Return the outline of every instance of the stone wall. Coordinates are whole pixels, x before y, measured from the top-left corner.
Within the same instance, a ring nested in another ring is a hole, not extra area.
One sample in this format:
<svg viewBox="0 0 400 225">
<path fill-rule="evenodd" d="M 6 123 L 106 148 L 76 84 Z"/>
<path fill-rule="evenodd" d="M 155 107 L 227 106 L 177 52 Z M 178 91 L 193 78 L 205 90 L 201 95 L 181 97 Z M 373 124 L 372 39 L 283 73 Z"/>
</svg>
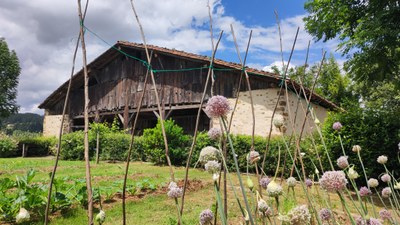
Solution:
<svg viewBox="0 0 400 225">
<path fill-rule="evenodd" d="M 54 136 L 58 137 L 60 129 L 62 119 L 62 115 L 47 115 L 47 113 L 45 113 L 43 125 L 43 135 L 46 136 Z M 70 130 L 70 120 L 68 115 L 66 115 L 64 119 L 63 132 L 64 133 L 68 133 Z"/>
<path fill-rule="evenodd" d="M 272 135 L 283 135 L 281 134 L 289 135 L 292 133 L 293 129 L 292 123 L 296 109 L 298 100 L 294 93 L 287 96 L 283 92 L 279 94 L 279 88 L 269 88 L 271 89 L 257 90 L 252 91 L 255 115 L 255 135 L 267 137 L 270 129 L 272 113 L 275 107 L 278 95 L 281 94 L 280 99 L 274 118 L 283 119 L 285 122 L 285 128 L 281 131 L 273 126 Z M 252 112 L 249 92 L 241 92 L 239 95 L 239 100 L 232 120 L 231 133 L 236 134 L 241 134 L 252 135 Z M 296 132 L 299 133 L 301 129 L 304 119 L 304 113 L 303 108 L 306 109 L 305 101 L 301 98 L 297 113 L 295 128 Z M 313 111 L 321 122 L 327 117 L 327 111 L 324 107 L 312 104 Z M 213 119 L 211 127 L 220 127 L 218 119 Z M 313 129 L 306 122 L 305 132 L 308 132 Z M 233 108 L 235 103 L 235 99 L 228 99 L 232 108 Z M 289 99 L 289 105 L 287 102 Z M 228 121 L 230 119 L 228 115 Z"/>
</svg>

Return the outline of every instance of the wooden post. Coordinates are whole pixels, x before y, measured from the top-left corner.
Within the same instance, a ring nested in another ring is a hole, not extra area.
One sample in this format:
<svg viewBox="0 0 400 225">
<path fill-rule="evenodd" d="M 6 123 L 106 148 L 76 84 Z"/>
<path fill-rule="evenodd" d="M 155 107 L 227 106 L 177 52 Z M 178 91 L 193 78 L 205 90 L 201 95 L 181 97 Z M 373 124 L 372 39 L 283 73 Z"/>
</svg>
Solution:
<svg viewBox="0 0 400 225">
<path fill-rule="evenodd" d="M 81 0 L 78 0 L 78 9 L 80 25 L 81 42 L 82 52 L 83 65 L 84 79 L 84 153 L 86 173 L 86 181 L 88 200 L 88 225 L 93 225 L 93 198 L 91 180 L 90 166 L 89 149 L 88 131 L 89 127 L 89 120 L 88 116 L 89 104 L 89 92 L 88 87 L 89 79 L 87 67 L 86 52 L 84 33 L 83 24 L 83 19 L 81 7 Z"/>
<path fill-rule="evenodd" d="M 99 131 L 97 131 L 96 136 L 96 164 L 99 164 L 99 145 L 100 147 L 99 142 Z"/>
</svg>

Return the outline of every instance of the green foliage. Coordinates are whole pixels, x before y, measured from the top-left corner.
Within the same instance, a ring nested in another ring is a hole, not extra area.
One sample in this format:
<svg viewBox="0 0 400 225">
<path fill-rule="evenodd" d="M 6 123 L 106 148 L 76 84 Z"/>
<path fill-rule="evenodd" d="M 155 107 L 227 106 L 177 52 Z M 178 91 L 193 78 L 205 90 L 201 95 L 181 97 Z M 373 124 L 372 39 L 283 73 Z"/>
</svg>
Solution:
<svg viewBox="0 0 400 225">
<path fill-rule="evenodd" d="M 131 135 L 123 132 L 118 129 L 116 123 L 110 127 L 107 123 L 94 123 L 90 125 L 89 136 L 89 154 L 91 158 L 95 156 L 96 150 L 97 134 L 99 138 L 100 159 L 104 160 L 121 161 L 126 160 L 128 150 L 130 145 Z M 83 131 L 76 131 L 68 134 L 64 134 L 62 138 L 61 155 L 62 159 L 69 160 L 84 160 L 84 135 Z M 135 141 L 133 146 L 131 159 L 139 160 L 144 158 L 142 146 L 141 137 L 135 137 Z"/>
<path fill-rule="evenodd" d="M 169 152 L 169 156 L 173 165 L 179 165 L 177 166 L 185 165 L 188 154 L 190 140 L 189 136 L 184 134 L 183 129 L 177 125 L 176 125 L 174 121 L 170 119 L 171 120 L 165 120 L 164 123 L 165 130 L 168 142 Z M 161 125 L 159 120 L 155 128 L 145 129 L 143 135 L 143 146 L 146 157 L 148 160 L 157 164 L 167 164 L 165 153 L 165 148 Z"/>
<path fill-rule="evenodd" d="M 349 101 L 356 102 L 356 96 L 354 96 L 350 87 L 350 80 L 348 76 L 341 74 L 340 68 L 333 55 L 331 54 L 329 58 L 325 59 L 318 78 L 315 84 L 314 88 L 314 92 L 333 102 L 337 105 L 341 106 Z M 310 69 L 304 70 L 304 66 L 298 67 L 294 69 L 289 70 L 288 76 L 293 80 L 297 82 L 301 81 L 304 86 L 311 89 L 313 87 L 315 80 L 315 76 L 318 72 L 320 68 L 320 64 L 318 63 L 311 66 Z"/>
<path fill-rule="evenodd" d="M 77 131 L 75 132 L 70 133 L 62 135 L 62 141 L 60 155 L 62 159 L 67 160 L 83 160 L 84 158 L 84 132 L 82 131 Z M 89 146 L 93 146 L 94 143 L 95 145 L 94 139 L 89 139 Z M 89 151 L 89 155 L 92 156 L 94 155 L 94 151 Z"/>
<path fill-rule="evenodd" d="M 118 161 L 126 160 L 127 154 L 129 147 L 131 136 L 123 133 L 106 133 L 101 136 L 100 148 L 101 150 L 101 159 L 106 160 L 120 160 Z"/>
<path fill-rule="evenodd" d="M 38 133 L 25 132 L 17 130 L 13 133 L 13 137 L 18 141 L 18 152 L 19 156 L 22 151 L 23 145 L 25 145 L 25 148 L 28 149 L 27 154 L 27 156 L 46 156 L 50 154 L 55 151 L 57 140 L 55 137 L 45 137 Z"/>
<path fill-rule="evenodd" d="M 391 80 L 399 84 L 400 60 L 400 39 L 398 35 L 400 32 L 400 27 L 397 19 L 399 10 L 398 2 L 387 0 L 366 2 L 362 0 L 350 1 L 336 1 L 324 0 L 316 1 L 310 0 L 305 3 L 305 8 L 309 14 L 305 19 L 306 30 L 318 40 L 326 41 L 338 37 L 342 41 L 339 46 L 343 53 L 350 56 L 346 66 L 356 80 L 378 81 Z"/>
<path fill-rule="evenodd" d="M 339 140 L 338 132 L 334 132 L 332 125 L 335 121 L 340 121 L 343 126 L 340 133 L 346 153 L 349 157 L 349 163 L 354 165 L 361 177 L 357 181 L 365 184 L 363 177 L 362 169 L 358 159 L 357 154 L 351 151 L 353 145 L 360 145 L 362 149 L 360 153 L 368 176 L 376 179 L 384 170 L 383 166 L 376 162 L 377 157 L 381 155 L 389 156 L 389 160 L 387 164 L 389 171 L 394 171 L 394 178 L 400 175 L 397 168 L 396 162 L 396 158 L 398 154 L 398 145 L 400 138 L 400 123 L 398 115 L 384 111 L 380 111 L 364 108 L 353 107 L 345 112 L 339 113 L 334 113 L 330 114 L 325 123 L 323 132 L 326 139 L 326 143 L 329 150 L 334 161 L 342 154 L 341 146 Z"/>
<path fill-rule="evenodd" d="M 18 107 L 16 103 L 17 90 L 18 80 L 20 73 L 21 69 L 19 65 L 19 60 L 14 50 L 10 51 L 6 42 L 4 38 L 0 38 L 0 119 L 4 118 L 18 111 Z"/>
<path fill-rule="evenodd" d="M 9 157 L 15 156 L 17 153 L 18 143 L 15 139 L 4 134 L 0 133 L 0 158 Z"/>
</svg>

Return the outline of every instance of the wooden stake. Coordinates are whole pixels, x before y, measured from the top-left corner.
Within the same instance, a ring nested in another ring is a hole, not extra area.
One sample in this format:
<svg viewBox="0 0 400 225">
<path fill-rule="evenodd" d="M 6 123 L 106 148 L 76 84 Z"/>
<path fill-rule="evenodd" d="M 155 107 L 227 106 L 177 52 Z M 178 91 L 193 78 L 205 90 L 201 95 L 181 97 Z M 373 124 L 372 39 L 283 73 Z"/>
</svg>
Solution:
<svg viewBox="0 0 400 225">
<path fill-rule="evenodd" d="M 81 35 L 80 31 L 78 37 L 76 44 L 73 56 L 71 73 L 65 98 L 64 103 L 61 123 L 59 131 L 57 148 L 55 162 L 51 176 L 49 186 L 47 199 L 45 213 L 45 219 L 44 224 L 47 225 L 49 221 L 49 218 L 48 218 L 51 201 L 52 189 L 56 172 L 58 166 L 58 162 L 60 157 L 61 143 L 61 139 L 63 132 L 64 121 L 68 103 L 72 80 L 74 74 L 76 57 L 79 44 Z M 85 7 L 83 18 L 84 19 L 85 18 L 88 6 L 89 0 L 87 0 Z"/>
<path fill-rule="evenodd" d="M 84 77 L 84 153 L 86 173 L 86 181 L 88 200 L 88 224 L 91 225 L 93 224 L 93 199 L 92 192 L 91 177 L 90 168 L 89 147 L 88 133 L 89 125 L 88 111 L 89 107 L 89 97 L 88 84 L 89 80 L 87 66 L 86 53 L 85 38 L 84 40 L 83 18 L 81 8 L 81 0 L 78 0 L 78 9 L 80 24 L 81 42 L 83 63 Z"/>
</svg>

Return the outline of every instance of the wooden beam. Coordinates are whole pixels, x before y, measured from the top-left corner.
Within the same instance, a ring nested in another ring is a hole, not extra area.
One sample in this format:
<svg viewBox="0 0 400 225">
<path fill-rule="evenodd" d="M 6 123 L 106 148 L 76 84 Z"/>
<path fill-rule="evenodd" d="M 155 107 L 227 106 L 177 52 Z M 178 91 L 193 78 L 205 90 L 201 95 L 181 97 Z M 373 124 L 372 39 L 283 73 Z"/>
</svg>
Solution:
<svg viewBox="0 0 400 225">
<path fill-rule="evenodd" d="M 158 114 L 157 111 L 153 110 L 155 111 L 152 111 L 158 119 L 159 118 L 160 118 L 159 112 Z"/>
<path fill-rule="evenodd" d="M 166 115 L 165 118 L 165 120 L 168 119 L 171 114 L 174 110 L 172 109 L 170 109 Z"/>
<path fill-rule="evenodd" d="M 168 106 L 169 110 L 177 110 L 194 109 L 198 109 L 200 105 L 201 104 L 189 104 L 187 105 L 177 105 L 169 107 Z M 121 110 L 111 111 L 106 111 L 100 112 L 100 115 L 103 116 L 110 115 L 121 114 L 125 111 L 122 109 Z M 155 108 L 157 107 L 151 107 L 149 108 L 144 108 L 140 110 L 140 113 L 145 112 L 152 112 L 159 109 Z M 76 115 L 71 118 L 76 119 L 83 118 L 83 115 Z M 129 109 L 129 113 L 137 113 L 137 110 L 135 109 Z M 89 117 L 93 117 L 95 116 L 94 114 L 90 114 Z M 205 106 L 206 105 L 203 105 L 203 109 Z"/>
</svg>

